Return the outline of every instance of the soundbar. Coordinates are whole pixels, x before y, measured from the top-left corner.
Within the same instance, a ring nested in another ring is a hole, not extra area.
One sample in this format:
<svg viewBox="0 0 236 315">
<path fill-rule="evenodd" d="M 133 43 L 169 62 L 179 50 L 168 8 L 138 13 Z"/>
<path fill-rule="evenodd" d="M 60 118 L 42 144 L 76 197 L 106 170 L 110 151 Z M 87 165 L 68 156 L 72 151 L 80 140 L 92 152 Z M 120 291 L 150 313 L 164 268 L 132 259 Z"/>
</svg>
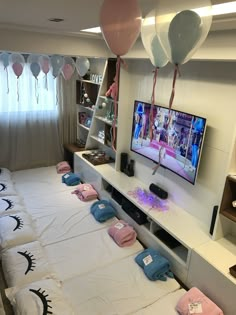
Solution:
<svg viewBox="0 0 236 315">
<path fill-rule="evenodd" d="M 150 183 L 149 190 L 152 192 L 160 198 L 163 199 L 167 199 L 168 197 L 168 193 L 164 190 L 155 184 L 153 182 L 151 185 Z"/>
</svg>

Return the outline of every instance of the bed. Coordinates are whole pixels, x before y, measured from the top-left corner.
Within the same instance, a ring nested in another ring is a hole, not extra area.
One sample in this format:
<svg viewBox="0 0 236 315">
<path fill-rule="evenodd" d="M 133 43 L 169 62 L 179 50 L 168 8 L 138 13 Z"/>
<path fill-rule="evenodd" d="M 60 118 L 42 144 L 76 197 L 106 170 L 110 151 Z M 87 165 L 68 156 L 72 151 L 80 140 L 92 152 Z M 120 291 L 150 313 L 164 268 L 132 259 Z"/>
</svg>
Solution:
<svg viewBox="0 0 236 315">
<path fill-rule="evenodd" d="M 116 315 L 135 314 L 140 315 L 154 314 L 156 310 L 161 310 L 161 314 L 169 315 L 176 314 L 175 307 L 179 298 L 186 292 L 175 279 L 169 278 L 165 281 L 149 281 L 143 271 L 135 262 L 135 257 L 145 249 L 137 239 L 132 245 L 125 247 L 118 246 L 108 233 L 108 228 L 120 218 L 114 217 L 102 223 L 96 221 L 92 215 L 90 209 L 95 200 L 84 202 L 78 199 L 76 195 L 72 194 L 74 187 L 63 184 L 61 179 L 62 175 L 57 173 L 55 166 L 42 168 L 13 172 L 4 169 L 0 182 L 9 187 L 0 194 L 0 234 L 2 267 L 7 285 L 5 292 L 13 307 L 15 314 L 53 314 Z"/>
</svg>

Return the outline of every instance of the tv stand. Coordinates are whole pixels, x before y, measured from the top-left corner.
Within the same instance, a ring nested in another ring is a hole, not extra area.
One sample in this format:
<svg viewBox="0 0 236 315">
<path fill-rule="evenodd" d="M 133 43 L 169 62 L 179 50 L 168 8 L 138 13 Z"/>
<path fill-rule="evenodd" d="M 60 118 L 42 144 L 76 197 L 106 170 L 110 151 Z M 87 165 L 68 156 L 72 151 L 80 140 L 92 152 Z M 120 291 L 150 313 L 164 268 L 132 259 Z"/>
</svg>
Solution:
<svg viewBox="0 0 236 315">
<path fill-rule="evenodd" d="M 170 261 L 172 269 L 176 276 L 184 283 L 186 283 L 192 249 L 211 240 L 207 232 L 203 230 L 201 223 L 191 215 L 176 205 L 169 199 L 166 201 L 168 204 L 168 210 L 164 210 L 153 208 L 145 204 L 141 204 L 130 192 L 138 187 L 149 191 L 149 187 L 134 177 L 129 177 L 122 173 L 115 170 L 114 163 L 94 166 L 84 159 L 81 152 L 74 153 L 74 160 L 75 172 L 79 173 L 82 180 L 93 185 L 97 191 L 101 199 L 109 199 L 117 211 L 118 217 L 126 221 L 134 227 L 138 235 L 139 240 L 146 246 L 150 246 L 160 251 Z"/>
</svg>

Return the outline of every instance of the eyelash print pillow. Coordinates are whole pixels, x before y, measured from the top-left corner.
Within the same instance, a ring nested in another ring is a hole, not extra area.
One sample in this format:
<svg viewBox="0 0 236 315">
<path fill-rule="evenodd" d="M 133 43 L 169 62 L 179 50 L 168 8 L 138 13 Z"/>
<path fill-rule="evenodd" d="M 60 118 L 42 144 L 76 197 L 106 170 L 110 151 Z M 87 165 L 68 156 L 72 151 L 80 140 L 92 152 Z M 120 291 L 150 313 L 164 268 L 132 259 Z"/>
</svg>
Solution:
<svg viewBox="0 0 236 315">
<path fill-rule="evenodd" d="M 16 314 L 27 315 L 46 315 L 50 314 L 61 315 L 76 315 L 68 301 L 63 297 L 62 291 L 58 282 L 51 279 L 47 279 L 31 283 L 22 287 L 17 287 L 6 289 L 5 292 L 7 297 L 10 301 L 16 311 Z"/>
<path fill-rule="evenodd" d="M 6 181 L 2 181 L 1 179 L 0 184 L 0 197 L 4 196 L 13 195 L 17 195 L 17 193 L 12 182 L 10 180 Z"/>
<path fill-rule="evenodd" d="M 51 266 L 48 261 L 44 250 L 39 241 L 35 241 L 27 244 L 17 246 L 3 251 L 2 256 L 2 266 L 4 273 L 6 281 L 9 287 L 22 285 L 46 278 L 50 278 L 54 277 Z"/>
<path fill-rule="evenodd" d="M 6 195 L 8 196 L 4 196 L 0 197 L 0 215 L 10 214 L 19 211 L 25 211 L 22 200 L 21 199 L 19 196 L 13 196 Z"/>
<path fill-rule="evenodd" d="M 12 176 L 11 171 L 6 168 L 4 168 L 0 167 L 0 181 L 6 181 L 10 180 Z"/>
<path fill-rule="evenodd" d="M 36 235 L 32 227 L 32 222 L 30 218 L 26 213 L 20 212 L 16 212 L 16 213 L 9 215 L 5 215 L 1 217 L 0 218 L 0 248 L 1 250 L 13 247 L 19 245 L 31 242 L 35 240 L 36 240 Z"/>
</svg>

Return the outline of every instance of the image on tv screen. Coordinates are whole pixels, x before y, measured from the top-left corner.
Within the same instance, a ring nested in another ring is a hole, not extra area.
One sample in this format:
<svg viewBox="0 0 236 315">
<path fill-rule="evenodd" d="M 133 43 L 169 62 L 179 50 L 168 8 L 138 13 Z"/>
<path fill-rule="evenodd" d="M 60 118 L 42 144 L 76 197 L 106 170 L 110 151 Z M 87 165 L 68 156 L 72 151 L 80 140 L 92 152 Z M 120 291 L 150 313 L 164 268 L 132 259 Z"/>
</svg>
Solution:
<svg viewBox="0 0 236 315">
<path fill-rule="evenodd" d="M 132 135 L 131 140 L 131 151 L 139 154 L 155 162 L 177 174 L 194 185 L 196 179 L 199 163 L 206 125 L 206 119 L 202 117 L 197 116 L 187 113 L 167 108 L 157 105 L 153 105 L 153 120 L 150 117 L 151 104 L 139 101 L 135 101 L 134 103 Z"/>
</svg>

